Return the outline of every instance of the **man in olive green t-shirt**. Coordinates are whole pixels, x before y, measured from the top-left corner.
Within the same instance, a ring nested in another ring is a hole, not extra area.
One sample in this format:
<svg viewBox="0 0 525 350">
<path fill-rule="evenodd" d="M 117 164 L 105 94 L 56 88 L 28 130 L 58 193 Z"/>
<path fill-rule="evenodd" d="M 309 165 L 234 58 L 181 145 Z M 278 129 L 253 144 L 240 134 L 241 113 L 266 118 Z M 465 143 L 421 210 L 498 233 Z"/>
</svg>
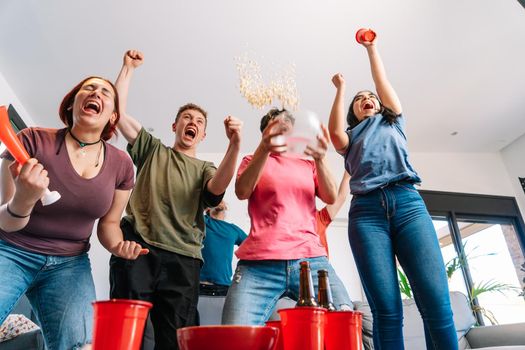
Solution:
<svg viewBox="0 0 525 350">
<path fill-rule="evenodd" d="M 240 145 L 242 122 L 230 116 L 224 120 L 229 146 L 218 169 L 211 163 L 195 158 L 197 146 L 205 136 L 207 114 L 202 108 L 194 104 L 186 104 L 179 109 L 172 127 L 175 137 L 174 147 L 167 147 L 145 130 L 139 122 L 126 113 L 126 105 L 129 86 L 134 69 L 143 63 L 143 55 L 137 51 L 128 51 L 124 56 L 124 62 L 116 83 L 119 95 L 121 118 L 117 126 L 128 142 L 128 151 L 137 169 L 136 185 L 127 208 L 128 215 L 122 221 L 121 226 L 127 240 L 138 241 L 143 248 L 149 249 L 149 253 L 132 262 L 112 256 L 110 266 L 111 297 L 145 300 L 154 304 L 150 314 L 155 334 L 155 349 L 177 349 L 176 329 L 187 326 L 195 325 L 199 286 L 199 276 L 202 263 L 201 251 L 205 225 L 203 213 L 205 208 L 218 205 L 235 171 Z"/>
</svg>

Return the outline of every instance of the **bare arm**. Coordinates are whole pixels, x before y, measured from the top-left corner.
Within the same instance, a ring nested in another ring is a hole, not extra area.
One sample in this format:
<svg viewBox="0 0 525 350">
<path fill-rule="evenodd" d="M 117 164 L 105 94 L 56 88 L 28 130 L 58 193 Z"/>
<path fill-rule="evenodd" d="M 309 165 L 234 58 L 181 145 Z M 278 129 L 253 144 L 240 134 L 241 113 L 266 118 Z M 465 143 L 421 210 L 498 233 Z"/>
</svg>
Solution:
<svg viewBox="0 0 525 350">
<path fill-rule="evenodd" d="M 130 83 L 135 69 L 143 63 L 143 55 L 141 52 L 134 50 L 130 50 L 125 53 L 123 60 L 123 65 L 115 83 L 115 85 L 119 95 L 120 115 L 120 119 L 117 126 L 119 130 L 123 135 L 129 144 L 133 145 L 142 127 L 142 125 L 135 119 L 128 114 L 127 113 L 127 101 Z"/>
<path fill-rule="evenodd" d="M 208 191 L 215 195 L 219 195 L 223 194 L 231 181 L 235 172 L 238 155 L 239 155 L 241 138 L 242 121 L 232 116 L 225 117 L 224 123 L 226 134 L 229 140 L 228 148 L 214 176 L 208 181 L 207 186 Z"/>
<path fill-rule="evenodd" d="M 282 131 L 273 132 L 273 127 L 280 123 L 280 120 L 276 119 L 271 121 L 263 132 L 261 141 L 252 158 L 252 159 L 242 174 L 237 179 L 235 185 L 235 193 L 240 200 L 248 199 L 251 195 L 257 184 L 261 176 L 266 162 L 270 153 L 282 153 L 287 149 L 282 146 L 277 146 L 272 144 L 272 138 L 279 135 L 282 135 Z"/>
<path fill-rule="evenodd" d="M 349 143 L 349 138 L 346 132 L 346 126 L 344 106 L 345 82 L 343 75 L 339 73 L 333 76 L 332 81 L 337 90 L 332 107 L 328 125 L 330 134 L 330 138 L 337 152 L 341 154 L 345 153 Z"/>
<path fill-rule="evenodd" d="M 259 146 L 256 150 L 251 160 L 244 171 L 237 179 L 235 183 L 235 192 L 237 197 L 241 200 L 248 199 L 251 195 L 257 184 L 258 183 L 266 162 L 270 153 L 266 151 Z"/>
<path fill-rule="evenodd" d="M 6 159 L 2 160 L 1 169 L 0 196 L 1 194 L 0 219 L 0 227 L 7 232 L 13 232 L 23 229 L 29 221 L 31 211 L 36 203 L 43 195 L 49 184 L 49 179 L 47 176 L 47 172 L 37 160 L 32 158 L 27 161 L 20 169 L 18 163 Z M 9 209 L 13 215 L 8 212 L 7 205 Z M 23 218 L 16 216 L 24 216 Z"/>
<path fill-rule="evenodd" d="M 120 225 L 122 214 L 129 198 L 131 190 L 115 190 L 112 204 L 107 214 L 99 220 L 97 228 L 97 235 L 102 245 L 111 253 L 122 258 L 134 260 L 140 255 L 147 254 L 149 250 L 145 249 L 142 249 L 141 245 L 133 241 L 124 241 L 123 234 Z"/>
<path fill-rule="evenodd" d="M 326 154 L 328 147 L 329 134 L 326 126 L 321 124 L 322 131 L 322 135 L 318 136 L 318 147 L 314 149 L 308 145 L 305 153 L 313 157 L 316 165 L 318 184 L 318 192 L 317 194 L 322 201 L 328 204 L 334 203 L 336 196 L 336 186 L 326 159 Z"/>
<path fill-rule="evenodd" d="M 363 42 L 368 54 L 370 63 L 371 71 L 377 93 L 384 106 L 387 107 L 397 114 L 401 114 L 402 108 L 400 101 L 394 89 L 388 80 L 384 66 L 381 58 L 374 41 L 374 42 Z"/>
<path fill-rule="evenodd" d="M 339 187 L 336 199 L 334 203 L 326 206 L 327 212 L 328 210 L 329 215 L 332 220 L 334 219 L 344 203 L 349 193 L 349 183 L 350 175 L 345 171 Z"/>
</svg>

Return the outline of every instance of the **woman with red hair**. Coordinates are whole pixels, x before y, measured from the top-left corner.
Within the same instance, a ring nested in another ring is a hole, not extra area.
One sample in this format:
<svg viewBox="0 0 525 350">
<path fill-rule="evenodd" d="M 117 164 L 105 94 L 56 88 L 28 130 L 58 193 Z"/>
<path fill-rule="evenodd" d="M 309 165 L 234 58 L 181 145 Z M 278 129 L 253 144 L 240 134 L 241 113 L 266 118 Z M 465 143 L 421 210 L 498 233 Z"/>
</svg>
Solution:
<svg viewBox="0 0 525 350">
<path fill-rule="evenodd" d="M 90 246 L 89 241 L 95 222 L 99 218 L 97 229 L 99 238 L 104 247 L 114 254 L 129 259 L 136 259 L 141 253 L 145 253 L 137 243 L 124 241 L 119 222 L 134 183 L 134 173 L 131 161 L 125 153 L 106 142 L 113 136 L 119 117 L 118 95 L 112 83 L 105 79 L 97 77 L 89 77 L 80 82 L 64 98 L 60 106 L 59 114 L 66 127 L 61 129 L 33 127 L 22 130 L 18 136 L 31 157 L 23 166 L 17 163 L 7 151 L 2 154 L 0 195 L 0 324 L 6 318 L 23 294 L 28 297 L 41 325 L 47 349 L 71 349 L 90 342 L 92 331 L 92 301 L 96 298 L 90 263 L 87 253 Z M 39 201 L 48 187 L 59 192 L 62 196 L 60 200 L 45 207 Z"/>
</svg>

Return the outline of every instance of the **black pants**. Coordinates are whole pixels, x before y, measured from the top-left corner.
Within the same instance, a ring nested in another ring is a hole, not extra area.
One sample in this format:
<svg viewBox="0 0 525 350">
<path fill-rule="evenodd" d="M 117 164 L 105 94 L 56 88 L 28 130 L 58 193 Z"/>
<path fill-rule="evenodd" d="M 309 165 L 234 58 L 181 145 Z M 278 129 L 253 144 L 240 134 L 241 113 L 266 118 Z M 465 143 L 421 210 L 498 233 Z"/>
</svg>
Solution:
<svg viewBox="0 0 525 350">
<path fill-rule="evenodd" d="M 178 349 L 176 334 L 176 330 L 183 327 L 196 325 L 196 315 L 199 287 L 199 276 L 202 263 L 199 259 L 188 257 L 148 245 L 134 230 L 131 224 L 122 219 L 121 226 L 125 239 L 138 242 L 144 247 L 149 249 L 149 253 L 134 260 L 127 260 L 113 256 L 110 260 L 110 298 L 117 298 L 134 299 L 148 301 L 153 303 L 153 307 L 150 312 L 150 316 L 154 331 L 155 343 L 155 350 L 168 350 Z"/>
</svg>

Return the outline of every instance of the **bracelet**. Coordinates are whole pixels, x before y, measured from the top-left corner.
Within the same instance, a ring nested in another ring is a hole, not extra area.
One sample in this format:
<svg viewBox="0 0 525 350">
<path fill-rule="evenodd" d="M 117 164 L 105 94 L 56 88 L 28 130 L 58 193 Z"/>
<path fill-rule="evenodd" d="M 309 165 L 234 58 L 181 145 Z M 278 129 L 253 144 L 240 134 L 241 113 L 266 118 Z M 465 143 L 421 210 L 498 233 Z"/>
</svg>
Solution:
<svg viewBox="0 0 525 350">
<path fill-rule="evenodd" d="M 22 219 L 29 217 L 31 214 L 31 213 L 27 215 L 21 216 L 23 215 L 19 215 L 11 211 L 9 207 L 9 202 L 6 206 L 7 211 L 9 215 L 15 218 Z"/>
</svg>

